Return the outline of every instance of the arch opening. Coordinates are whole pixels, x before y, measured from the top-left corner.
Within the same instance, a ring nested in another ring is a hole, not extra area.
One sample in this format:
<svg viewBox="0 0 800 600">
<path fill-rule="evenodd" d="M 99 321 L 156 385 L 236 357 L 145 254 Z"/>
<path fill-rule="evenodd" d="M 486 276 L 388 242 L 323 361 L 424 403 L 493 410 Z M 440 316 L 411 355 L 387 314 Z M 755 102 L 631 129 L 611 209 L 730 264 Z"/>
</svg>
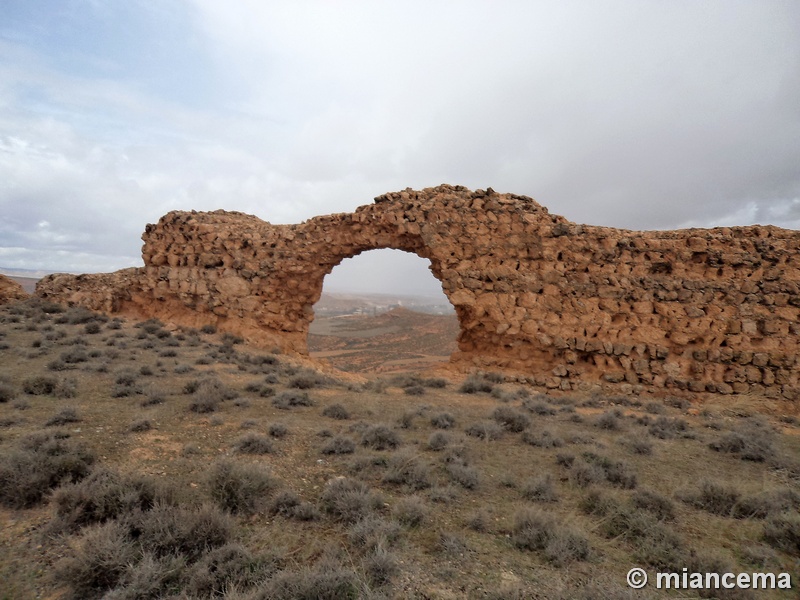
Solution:
<svg viewBox="0 0 800 600">
<path fill-rule="evenodd" d="M 430 261 L 412 252 L 387 248 L 366 250 L 341 260 L 323 280 L 321 297 L 313 306 L 314 316 L 309 328 L 308 351 L 313 358 L 325 360 L 340 370 L 363 373 L 380 373 L 422 371 L 447 362 L 457 347 L 456 341 L 460 329 L 456 312 L 430 268 Z"/>
</svg>

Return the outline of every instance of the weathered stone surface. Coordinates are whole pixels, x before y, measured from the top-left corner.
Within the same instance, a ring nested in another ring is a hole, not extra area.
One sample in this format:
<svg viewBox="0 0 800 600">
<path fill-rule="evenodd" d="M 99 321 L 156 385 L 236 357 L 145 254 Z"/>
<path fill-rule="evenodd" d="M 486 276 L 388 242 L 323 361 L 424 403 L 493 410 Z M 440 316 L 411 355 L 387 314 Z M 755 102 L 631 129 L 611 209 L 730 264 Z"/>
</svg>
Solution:
<svg viewBox="0 0 800 600">
<path fill-rule="evenodd" d="M 19 283 L 4 275 L 0 274 L 0 304 L 4 304 L 12 301 L 25 299 L 29 296 Z"/>
<path fill-rule="evenodd" d="M 170 212 L 144 231 L 144 267 L 99 275 L 52 275 L 39 283 L 37 293 L 52 300 L 194 326 L 210 323 L 255 342 L 304 353 L 313 304 L 320 298 L 324 276 L 344 259 L 374 248 L 397 248 L 430 259 L 432 272 L 456 309 L 461 327 L 454 363 L 469 367 L 509 369 L 559 389 L 586 389 L 597 384 L 639 389 L 675 388 L 728 394 L 733 391 L 757 389 L 774 396 L 794 397 L 798 382 L 797 359 L 800 301 L 800 232 L 765 226 L 639 232 L 574 224 L 525 197 L 444 185 L 433 188 L 386 194 L 352 213 L 321 216 L 296 225 L 272 225 L 253 216 L 231 212 Z"/>
</svg>

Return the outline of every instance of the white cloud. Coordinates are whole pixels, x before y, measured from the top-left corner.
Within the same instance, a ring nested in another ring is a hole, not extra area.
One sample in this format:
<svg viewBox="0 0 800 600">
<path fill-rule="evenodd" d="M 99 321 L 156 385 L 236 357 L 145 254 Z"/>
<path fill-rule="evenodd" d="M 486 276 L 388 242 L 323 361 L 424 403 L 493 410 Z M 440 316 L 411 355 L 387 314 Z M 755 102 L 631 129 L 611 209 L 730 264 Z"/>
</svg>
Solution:
<svg viewBox="0 0 800 600">
<path fill-rule="evenodd" d="M 121 31 L 110 52 L 84 45 L 62 50 L 77 63 L 64 66 L 33 32 L 0 30 L 0 227 L 1 260 L 45 269 L 54 256 L 106 271 L 137 262 L 143 226 L 172 209 L 239 209 L 276 223 L 298 222 L 318 214 L 351 210 L 385 191 L 449 182 L 526 194 L 578 222 L 647 229 L 772 221 L 783 226 L 800 227 L 800 176 L 796 165 L 800 150 L 800 5 L 778 1 L 709 3 L 683 2 L 414 2 L 399 3 L 188 0 L 154 16 L 148 3 L 125 5 L 140 17 L 127 24 L 113 6 L 83 4 L 73 18 L 95 18 L 106 32 Z"/>
</svg>

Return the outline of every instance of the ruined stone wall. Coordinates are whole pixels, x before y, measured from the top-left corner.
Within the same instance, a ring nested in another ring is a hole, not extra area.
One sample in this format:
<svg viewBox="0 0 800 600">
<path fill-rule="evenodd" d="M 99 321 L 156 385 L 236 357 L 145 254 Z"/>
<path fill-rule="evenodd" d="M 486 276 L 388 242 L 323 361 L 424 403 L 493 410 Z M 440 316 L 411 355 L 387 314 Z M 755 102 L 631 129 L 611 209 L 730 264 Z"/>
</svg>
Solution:
<svg viewBox="0 0 800 600">
<path fill-rule="evenodd" d="M 320 216 L 297 225 L 272 225 L 253 216 L 228 212 L 171 212 L 144 231 L 143 267 L 106 275 L 54 276 L 40 283 L 37 294 L 110 312 L 152 316 L 191 326 L 211 323 L 260 343 L 305 353 L 308 328 L 326 274 L 344 259 L 369 249 L 392 248 L 413 252 L 431 261 L 431 269 L 457 311 L 461 329 L 453 361 L 459 365 L 513 370 L 548 388 L 589 390 L 598 383 L 629 390 L 674 388 L 721 393 L 754 393 L 794 400 L 800 395 L 797 364 L 800 300 L 800 232 L 760 226 L 660 232 L 639 232 L 574 224 L 525 197 L 445 185 L 434 188 L 388 194 L 352 213 Z"/>
</svg>

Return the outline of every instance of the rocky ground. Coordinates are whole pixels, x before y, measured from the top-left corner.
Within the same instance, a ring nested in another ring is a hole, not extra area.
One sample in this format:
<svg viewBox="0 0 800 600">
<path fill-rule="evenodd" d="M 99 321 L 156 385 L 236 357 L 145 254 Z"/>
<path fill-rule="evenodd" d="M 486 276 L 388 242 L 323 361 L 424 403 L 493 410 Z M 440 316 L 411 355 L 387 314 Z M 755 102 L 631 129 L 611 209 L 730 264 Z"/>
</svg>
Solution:
<svg viewBox="0 0 800 600">
<path fill-rule="evenodd" d="M 704 595 L 725 598 L 795 598 L 800 570 L 800 425 L 793 415 L 773 412 L 752 396 L 700 397 L 588 396 L 509 384 L 497 373 L 476 373 L 467 378 L 418 373 L 366 377 L 342 374 L 242 343 L 233 335 L 109 317 L 33 299 L 0 307 L 0 598 L 536 598 L 675 598 L 651 587 L 634 592 L 624 584 L 628 569 L 753 572 L 792 573 L 793 591 L 723 590 Z M 680 597 L 700 597 L 688 589 Z"/>
</svg>

